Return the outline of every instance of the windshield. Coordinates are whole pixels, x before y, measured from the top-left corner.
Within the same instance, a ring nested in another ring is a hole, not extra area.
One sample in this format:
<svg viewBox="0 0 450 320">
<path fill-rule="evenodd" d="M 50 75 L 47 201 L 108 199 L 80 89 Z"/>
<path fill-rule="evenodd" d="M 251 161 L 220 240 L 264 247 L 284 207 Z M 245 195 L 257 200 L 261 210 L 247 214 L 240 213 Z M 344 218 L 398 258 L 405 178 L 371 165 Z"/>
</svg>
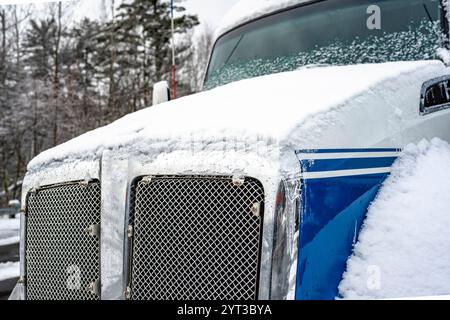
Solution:
<svg viewBox="0 0 450 320">
<path fill-rule="evenodd" d="M 215 45 L 205 80 L 204 88 L 208 89 L 234 81 L 279 72 L 295 70 L 302 66 L 317 64 L 345 65 L 352 64 L 436 59 L 436 49 L 443 46 L 443 29 L 440 22 L 442 13 L 440 0 L 334 0 L 332 1 L 317 1 L 259 19 L 236 29 L 219 38 Z"/>
</svg>

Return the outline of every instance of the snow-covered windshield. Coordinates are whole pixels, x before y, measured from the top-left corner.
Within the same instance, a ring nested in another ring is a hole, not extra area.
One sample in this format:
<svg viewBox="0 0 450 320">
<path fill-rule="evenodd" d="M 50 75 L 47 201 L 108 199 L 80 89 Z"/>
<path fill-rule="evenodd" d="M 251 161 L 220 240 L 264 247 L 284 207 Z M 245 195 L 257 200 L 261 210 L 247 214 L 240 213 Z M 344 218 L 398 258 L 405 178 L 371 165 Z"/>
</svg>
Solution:
<svg viewBox="0 0 450 320">
<path fill-rule="evenodd" d="M 204 88 L 209 89 L 238 80 L 280 72 L 294 70 L 302 66 L 314 64 L 324 64 L 341 65 L 365 63 L 378 63 L 392 61 L 426 60 L 436 58 L 436 52 L 443 44 L 443 12 L 439 0 L 335 0 L 331 1 L 318 1 L 273 14 L 254 21 L 229 32 L 219 38 L 214 47 L 205 81 Z"/>
</svg>

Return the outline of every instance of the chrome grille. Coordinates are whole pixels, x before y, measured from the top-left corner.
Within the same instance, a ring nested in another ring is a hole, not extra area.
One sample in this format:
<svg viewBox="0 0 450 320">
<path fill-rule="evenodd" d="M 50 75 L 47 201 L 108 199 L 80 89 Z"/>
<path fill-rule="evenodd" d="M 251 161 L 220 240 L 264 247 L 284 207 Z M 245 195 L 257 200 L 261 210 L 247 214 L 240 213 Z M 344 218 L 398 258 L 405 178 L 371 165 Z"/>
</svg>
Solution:
<svg viewBox="0 0 450 320">
<path fill-rule="evenodd" d="M 100 184 L 97 180 L 90 183 L 80 182 L 41 188 L 28 194 L 27 205 L 26 252 L 26 288 L 27 299 L 34 300 L 50 299 L 55 300 L 85 300 L 100 299 L 98 294 L 100 274 L 100 241 L 99 236 L 100 212 Z"/>
<path fill-rule="evenodd" d="M 215 300 L 249 300 L 257 298 L 258 276 L 264 195 L 263 187 L 259 181 L 247 177 L 243 185 L 233 184 L 231 177 L 214 177 L 192 176 L 186 177 L 171 176 L 144 178 L 135 185 L 135 194 L 131 197 L 136 200 L 131 213 L 131 223 L 134 224 L 131 259 L 131 291 L 130 298 L 134 300 L 198 300 L 202 299 Z"/>
</svg>

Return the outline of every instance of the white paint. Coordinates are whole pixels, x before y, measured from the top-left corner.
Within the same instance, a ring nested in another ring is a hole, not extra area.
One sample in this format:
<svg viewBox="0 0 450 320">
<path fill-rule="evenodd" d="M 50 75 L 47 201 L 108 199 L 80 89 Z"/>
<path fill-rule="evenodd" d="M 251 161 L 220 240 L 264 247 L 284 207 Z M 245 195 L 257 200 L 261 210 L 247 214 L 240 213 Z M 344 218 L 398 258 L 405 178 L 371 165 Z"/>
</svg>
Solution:
<svg viewBox="0 0 450 320">
<path fill-rule="evenodd" d="M 394 157 L 398 157 L 400 154 L 400 152 L 345 152 L 341 153 L 297 153 L 298 159 L 307 160 L 318 160 L 347 159 L 356 158 L 354 159 L 361 158 L 377 158 Z"/>
</svg>

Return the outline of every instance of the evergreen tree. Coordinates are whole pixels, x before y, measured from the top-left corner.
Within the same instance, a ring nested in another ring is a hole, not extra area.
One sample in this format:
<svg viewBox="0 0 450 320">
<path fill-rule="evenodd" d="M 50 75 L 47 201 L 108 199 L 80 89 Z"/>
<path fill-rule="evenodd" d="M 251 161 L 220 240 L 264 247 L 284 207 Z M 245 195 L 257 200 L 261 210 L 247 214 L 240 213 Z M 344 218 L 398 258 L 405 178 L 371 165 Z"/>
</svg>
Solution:
<svg viewBox="0 0 450 320">
<path fill-rule="evenodd" d="M 142 59 L 144 71 L 143 78 L 144 84 L 149 90 L 145 91 L 149 94 L 151 85 L 156 82 L 162 80 L 169 80 L 171 72 L 171 22 L 170 1 L 154 0 L 135 0 L 129 4 L 122 4 L 119 8 L 120 13 L 119 15 L 122 25 L 140 30 L 141 38 L 141 42 L 144 50 Z M 174 22 L 175 32 L 177 39 L 181 40 L 183 35 L 199 23 L 197 16 L 184 14 L 185 8 L 179 5 L 174 6 L 175 17 Z M 176 49 L 177 57 L 176 61 L 177 65 L 182 66 L 186 63 L 188 57 L 187 53 L 190 45 L 183 41 L 177 41 L 177 45 Z"/>
<path fill-rule="evenodd" d="M 68 8 L 59 3 L 47 5 L 44 13 L 40 12 L 39 19 L 29 17 L 34 11 L 32 6 L 0 6 L 0 205 L 7 205 L 8 200 L 20 197 L 20 182 L 25 174 L 27 162 L 42 151 L 90 130 L 109 123 L 126 114 L 151 105 L 152 89 L 154 83 L 161 80 L 171 80 L 171 25 L 170 0 L 130 0 L 115 8 L 115 0 L 104 0 L 104 6 L 111 12 L 98 22 L 85 19 L 73 24 L 65 24 L 64 18 Z M 186 14 L 184 8 L 178 4 L 175 8 L 176 61 L 178 69 L 178 96 L 198 90 L 191 80 L 194 74 L 198 74 L 199 56 L 193 53 L 192 30 L 199 23 L 196 16 Z"/>
</svg>

